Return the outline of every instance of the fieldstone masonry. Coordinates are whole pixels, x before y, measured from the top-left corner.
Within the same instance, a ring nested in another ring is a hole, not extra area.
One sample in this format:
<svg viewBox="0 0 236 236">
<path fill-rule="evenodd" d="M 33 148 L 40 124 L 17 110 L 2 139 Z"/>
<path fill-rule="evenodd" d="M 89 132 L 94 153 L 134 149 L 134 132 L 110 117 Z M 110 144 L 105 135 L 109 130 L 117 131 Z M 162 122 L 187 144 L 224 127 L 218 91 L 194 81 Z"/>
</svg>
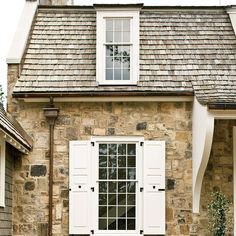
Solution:
<svg viewBox="0 0 236 236">
<path fill-rule="evenodd" d="M 60 109 L 60 115 L 55 125 L 54 188 L 53 194 L 54 208 L 54 214 L 53 231 L 55 236 L 68 235 L 68 146 L 70 140 L 87 140 L 93 135 L 140 135 L 144 136 L 146 140 L 165 140 L 167 148 L 166 153 L 166 175 L 168 186 L 166 194 L 167 208 L 167 229 L 168 235 L 189 235 L 191 231 L 193 223 L 191 212 L 192 191 L 191 184 L 192 163 L 191 156 L 191 103 L 159 103 L 155 102 L 147 103 L 138 103 L 119 102 L 115 103 L 70 103 L 56 104 Z M 48 177 L 48 159 L 47 155 L 48 149 L 48 137 L 49 133 L 43 113 L 43 108 L 46 104 L 26 104 L 20 101 L 18 109 L 22 112 L 19 113 L 18 120 L 21 124 L 31 135 L 34 140 L 34 148 L 30 155 L 23 158 L 21 168 L 15 172 L 14 197 L 14 235 L 41 235 L 41 224 L 47 225 L 48 207 L 48 189 L 47 185 Z"/>
</svg>

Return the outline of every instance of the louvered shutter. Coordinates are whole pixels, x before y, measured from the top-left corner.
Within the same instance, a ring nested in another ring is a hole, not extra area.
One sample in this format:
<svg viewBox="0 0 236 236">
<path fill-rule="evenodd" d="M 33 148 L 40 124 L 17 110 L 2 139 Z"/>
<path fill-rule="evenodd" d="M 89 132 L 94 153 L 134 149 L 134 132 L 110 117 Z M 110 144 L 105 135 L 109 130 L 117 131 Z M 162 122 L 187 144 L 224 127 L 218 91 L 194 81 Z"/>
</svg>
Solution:
<svg viewBox="0 0 236 236">
<path fill-rule="evenodd" d="M 143 197 L 144 217 L 144 234 L 157 235 L 161 235 L 165 234 L 165 143 L 162 141 L 145 141 L 144 144 L 144 193 Z"/>
<path fill-rule="evenodd" d="M 70 141 L 69 166 L 69 184 L 70 188 L 69 197 L 69 234 L 90 234 L 90 190 L 90 155 L 91 157 L 90 150 L 91 145 L 89 141 Z"/>
</svg>

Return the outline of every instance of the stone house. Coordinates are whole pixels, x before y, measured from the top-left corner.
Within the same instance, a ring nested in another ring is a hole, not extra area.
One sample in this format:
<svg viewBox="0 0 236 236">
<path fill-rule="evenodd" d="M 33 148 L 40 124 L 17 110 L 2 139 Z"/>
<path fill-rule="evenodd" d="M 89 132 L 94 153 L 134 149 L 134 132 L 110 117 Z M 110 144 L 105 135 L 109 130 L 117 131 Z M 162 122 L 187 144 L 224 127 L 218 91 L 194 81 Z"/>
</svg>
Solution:
<svg viewBox="0 0 236 236">
<path fill-rule="evenodd" d="M 33 140 L 33 149 L 28 155 L 21 158 L 13 174 L 13 235 L 120 235 L 207 235 L 206 216 L 207 193 L 220 188 L 233 203 L 235 196 L 233 184 L 236 177 L 233 170 L 236 156 L 236 114 L 235 110 L 236 86 L 235 82 L 236 68 L 236 39 L 234 30 L 236 26 L 236 7 L 168 7 L 146 6 L 142 4 L 95 4 L 91 6 L 76 6 L 66 5 L 66 1 L 41 1 L 27 0 L 14 40 L 7 59 L 8 67 L 8 112 L 13 115 Z M 236 232 L 234 226 L 230 225 L 231 233 Z M 232 216 L 236 205 L 232 204 Z"/>
<path fill-rule="evenodd" d="M 12 181 L 14 173 L 12 172 L 17 168 L 17 164 L 24 155 L 28 154 L 31 149 L 32 145 L 31 139 L 27 136 L 23 130 L 19 125 L 10 115 L 6 113 L 0 104 L 0 235 L 12 235 Z"/>
</svg>

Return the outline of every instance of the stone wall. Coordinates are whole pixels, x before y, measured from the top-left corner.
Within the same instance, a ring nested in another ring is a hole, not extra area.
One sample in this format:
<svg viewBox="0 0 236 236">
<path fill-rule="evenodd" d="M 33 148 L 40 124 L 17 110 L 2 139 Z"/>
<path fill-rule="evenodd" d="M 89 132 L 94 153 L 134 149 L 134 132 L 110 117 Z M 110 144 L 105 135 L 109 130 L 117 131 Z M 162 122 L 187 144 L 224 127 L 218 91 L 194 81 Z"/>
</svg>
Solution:
<svg viewBox="0 0 236 236">
<path fill-rule="evenodd" d="M 60 114 L 56 123 L 55 129 L 54 160 L 54 182 L 53 199 L 54 203 L 53 216 L 53 234 L 59 236 L 68 234 L 68 145 L 70 140 L 86 140 L 95 135 L 142 135 L 147 140 L 166 140 L 166 195 L 167 217 L 167 235 L 197 235 L 196 230 L 196 226 L 191 213 L 192 201 L 191 123 L 192 103 L 165 103 L 151 102 L 147 103 L 117 102 L 112 103 L 70 103 L 56 104 L 60 109 Z M 46 236 L 48 213 L 48 170 L 49 166 L 48 151 L 49 132 L 48 125 L 43 114 L 43 108 L 46 104 L 33 104 L 20 102 L 15 110 L 20 112 L 17 119 L 34 140 L 34 147 L 32 152 L 18 161 L 14 175 L 14 205 L 13 210 L 14 218 L 14 235 L 33 235 Z"/>
<path fill-rule="evenodd" d="M 226 194 L 231 203 L 233 202 L 233 126 L 236 126 L 236 120 L 216 120 L 215 124 L 212 148 L 208 165 L 204 176 L 202 188 L 201 201 L 201 210 L 200 231 L 201 235 L 206 235 L 210 233 L 206 231 L 207 225 L 206 206 L 209 201 L 209 193 L 213 191 L 219 190 Z M 233 222 L 231 222 L 229 232 L 232 232 L 233 226 Z M 231 204 L 231 217 L 233 213 L 233 207 Z"/>
<path fill-rule="evenodd" d="M 6 146 L 6 151 L 5 170 L 5 207 L 0 207 L 0 235 L 8 236 L 12 235 L 12 184 L 13 164 L 13 160 L 14 162 L 13 156 L 11 150 L 13 149 L 8 143 Z"/>
</svg>

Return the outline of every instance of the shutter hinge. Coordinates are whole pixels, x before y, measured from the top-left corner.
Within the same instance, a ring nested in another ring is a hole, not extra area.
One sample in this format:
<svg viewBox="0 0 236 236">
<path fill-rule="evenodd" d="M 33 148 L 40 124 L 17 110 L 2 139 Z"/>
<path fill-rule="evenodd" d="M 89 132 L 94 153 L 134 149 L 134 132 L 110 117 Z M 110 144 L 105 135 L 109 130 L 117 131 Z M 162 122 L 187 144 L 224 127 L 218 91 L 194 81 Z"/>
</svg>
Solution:
<svg viewBox="0 0 236 236">
<path fill-rule="evenodd" d="M 165 191 L 165 189 L 158 189 L 158 191 Z"/>
<path fill-rule="evenodd" d="M 140 234 L 143 234 L 143 230 L 140 230 Z"/>
<path fill-rule="evenodd" d="M 144 142 L 140 142 L 140 146 L 143 146 L 144 144 Z"/>
<path fill-rule="evenodd" d="M 95 146 L 95 142 L 91 142 L 91 145 L 94 146 Z"/>
<path fill-rule="evenodd" d="M 94 192 L 95 188 L 93 187 L 91 187 L 91 191 Z"/>
<path fill-rule="evenodd" d="M 69 188 L 69 191 L 71 191 L 71 188 Z"/>
<path fill-rule="evenodd" d="M 91 234 L 94 234 L 94 230 L 91 230 Z"/>
<path fill-rule="evenodd" d="M 144 188 L 142 187 L 140 187 L 140 192 L 143 192 Z"/>
</svg>

